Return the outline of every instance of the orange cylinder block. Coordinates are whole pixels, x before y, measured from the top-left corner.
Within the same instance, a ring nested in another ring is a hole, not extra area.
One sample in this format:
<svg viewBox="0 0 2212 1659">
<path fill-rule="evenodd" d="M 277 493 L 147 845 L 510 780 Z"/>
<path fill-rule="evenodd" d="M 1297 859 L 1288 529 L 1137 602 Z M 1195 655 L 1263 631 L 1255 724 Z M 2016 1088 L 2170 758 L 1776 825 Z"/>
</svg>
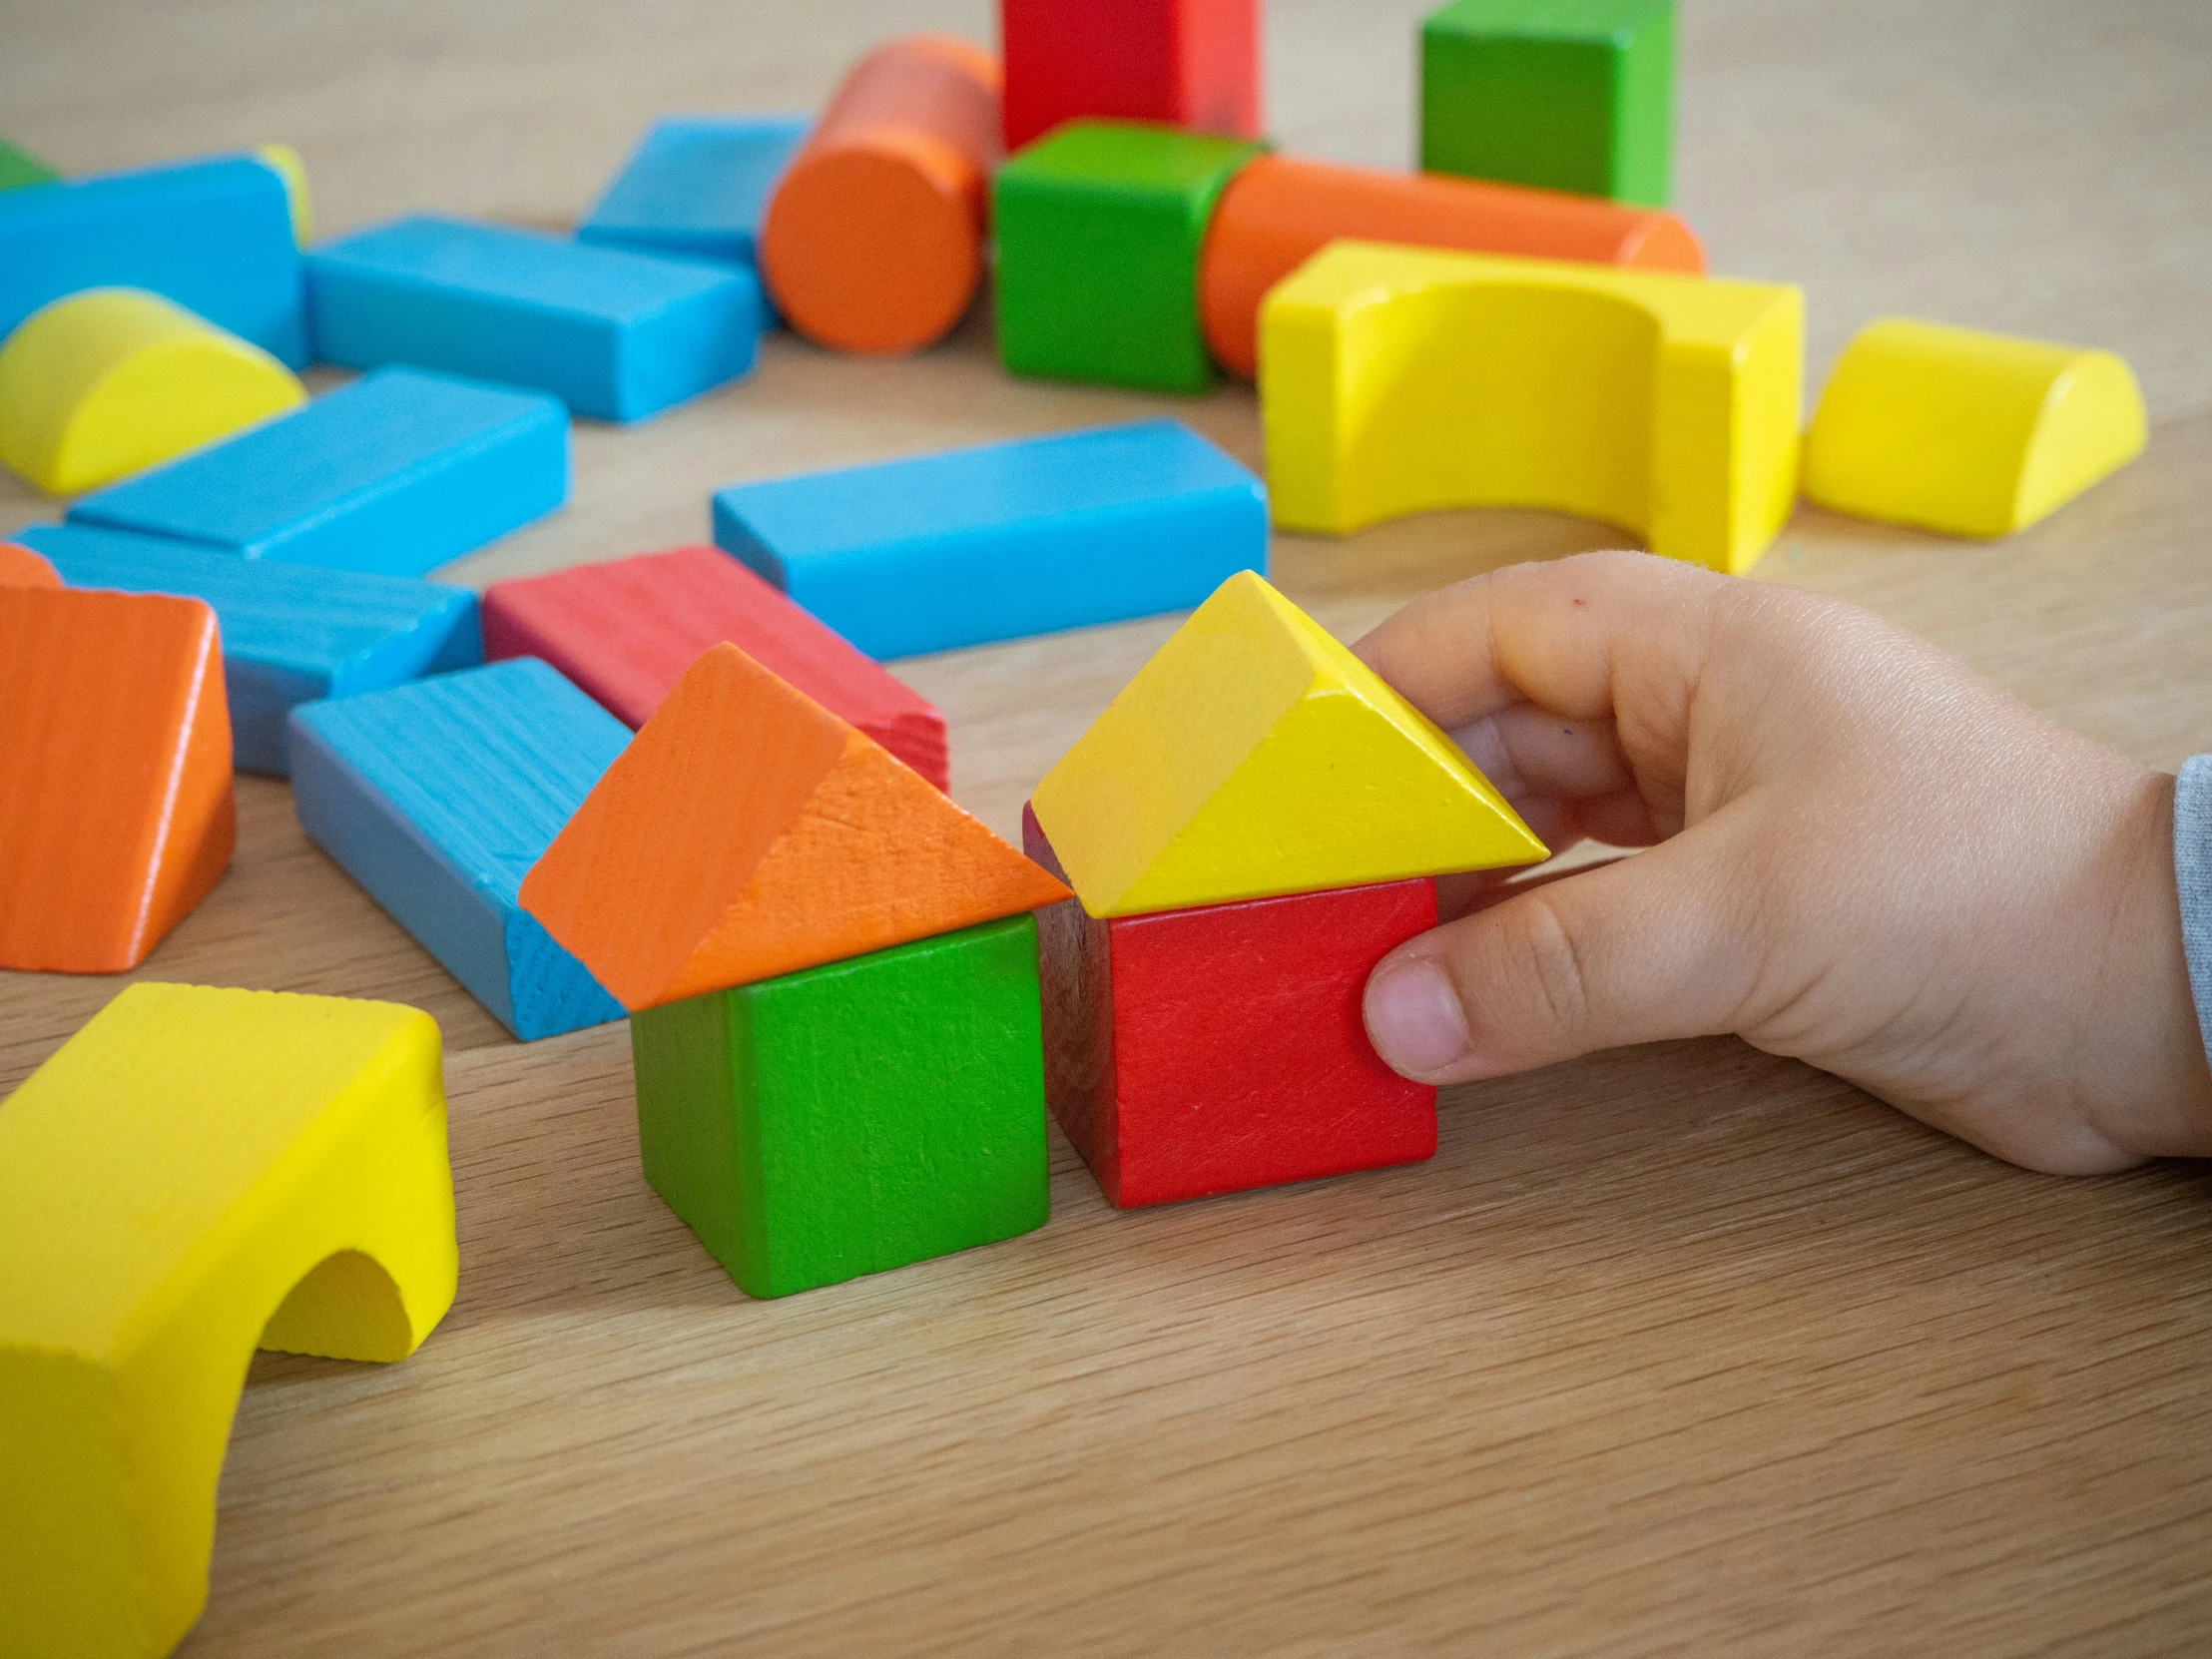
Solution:
<svg viewBox="0 0 2212 1659">
<path fill-rule="evenodd" d="M 0 541 L 0 587 L 59 588 L 64 586 L 53 566 L 35 551 L 16 543 Z"/>
<path fill-rule="evenodd" d="M 928 345 L 949 330 L 965 310 L 982 276 L 989 173 L 1000 158 L 1000 73 L 997 59 L 979 46 L 950 37 L 923 34 L 893 41 L 869 53 L 851 70 L 775 191 L 759 248 L 763 276 L 783 315 L 799 332 L 825 345 L 857 352 L 896 353 Z"/>
<path fill-rule="evenodd" d="M 1206 343 L 1223 368 L 1250 378 L 1257 373 L 1258 314 L 1267 291 L 1330 242 L 1345 238 L 1700 274 L 1706 269 L 1703 249 L 1687 225 L 1668 212 L 1624 206 L 1610 200 L 1440 175 L 1398 175 L 1269 154 L 1243 168 L 1222 193 L 1201 254 L 1199 302 Z"/>
</svg>

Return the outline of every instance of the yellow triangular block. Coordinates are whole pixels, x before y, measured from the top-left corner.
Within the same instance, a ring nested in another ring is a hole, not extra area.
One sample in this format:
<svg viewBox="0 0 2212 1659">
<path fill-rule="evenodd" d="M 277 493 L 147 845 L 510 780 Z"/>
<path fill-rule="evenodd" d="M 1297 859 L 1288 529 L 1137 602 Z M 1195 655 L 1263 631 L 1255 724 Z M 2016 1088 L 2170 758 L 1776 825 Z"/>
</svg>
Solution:
<svg viewBox="0 0 2212 1659">
<path fill-rule="evenodd" d="M 1246 571 L 1231 578 L 1174 634 L 1036 788 L 1031 805 L 1087 911 L 1112 916 L 1538 861 L 1547 850 L 1496 791 L 1436 727 L 1262 578 Z"/>
</svg>

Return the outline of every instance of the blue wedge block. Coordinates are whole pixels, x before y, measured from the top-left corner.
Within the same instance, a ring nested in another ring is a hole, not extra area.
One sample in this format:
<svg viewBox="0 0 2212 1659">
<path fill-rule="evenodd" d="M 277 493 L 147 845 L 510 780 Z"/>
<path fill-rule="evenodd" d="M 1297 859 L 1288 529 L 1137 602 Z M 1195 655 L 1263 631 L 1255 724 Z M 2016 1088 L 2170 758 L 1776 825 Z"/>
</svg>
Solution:
<svg viewBox="0 0 2212 1659">
<path fill-rule="evenodd" d="M 757 269 L 757 240 L 770 195 L 811 124 L 805 116 L 752 117 L 683 116 L 655 122 L 577 231 L 578 241 L 652 254 L 707 259 Z"/>
</svg>

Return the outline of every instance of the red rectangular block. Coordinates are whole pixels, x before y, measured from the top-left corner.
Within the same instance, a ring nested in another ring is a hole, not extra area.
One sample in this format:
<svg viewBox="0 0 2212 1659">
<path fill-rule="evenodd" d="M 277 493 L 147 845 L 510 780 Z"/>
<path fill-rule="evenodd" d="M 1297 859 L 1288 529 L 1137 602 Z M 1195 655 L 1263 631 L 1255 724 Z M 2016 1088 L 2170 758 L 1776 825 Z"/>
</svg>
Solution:
<svg viewBox="0 0 2212 1659">
<path fill-rule="evenodd" d="M 1231 137 L 1261 136 L 1260 0 L 1001 0 L 1005 148 L 1009 153 L 1067 121 L 1084 118 L 1151 120 Z"/>
</svg>

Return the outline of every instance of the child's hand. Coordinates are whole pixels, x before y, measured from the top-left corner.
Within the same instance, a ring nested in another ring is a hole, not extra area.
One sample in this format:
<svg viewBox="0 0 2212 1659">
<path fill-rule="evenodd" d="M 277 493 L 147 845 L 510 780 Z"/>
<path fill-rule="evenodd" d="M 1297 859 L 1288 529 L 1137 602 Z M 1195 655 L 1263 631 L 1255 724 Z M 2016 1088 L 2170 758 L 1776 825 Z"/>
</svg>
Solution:
<svg viewBox="0 0 2212 1659">
<path fill-rule="evenodd" d="M 1912 1114 L 2018 1164 L 2063 1174 L 2112 1170 L 2154 1155 L 2212 1155 L 2212 1085 L 2188 986 L 2172 860 L 2173 784 L 2037 716 L 1927 645 L 1846 604 L 1634 554 L 1596 554 L 1500 570 L 1415 601 L 1361 642 L 1358 653 L 1449 732 L 1555 848 L 1584 835 L 1652 850 L 1512 894 L 1501 874 L 1473 879 L 1463 897 L 1480 908 L 1392 951 L 1369 981 L 1366 1020 L 1380 1053 L 1406 1076 L 1441 1083 L 1494 1076 L 1621 1044 L 1723 1032 L 1840 1074 Z"/>
</svg>

